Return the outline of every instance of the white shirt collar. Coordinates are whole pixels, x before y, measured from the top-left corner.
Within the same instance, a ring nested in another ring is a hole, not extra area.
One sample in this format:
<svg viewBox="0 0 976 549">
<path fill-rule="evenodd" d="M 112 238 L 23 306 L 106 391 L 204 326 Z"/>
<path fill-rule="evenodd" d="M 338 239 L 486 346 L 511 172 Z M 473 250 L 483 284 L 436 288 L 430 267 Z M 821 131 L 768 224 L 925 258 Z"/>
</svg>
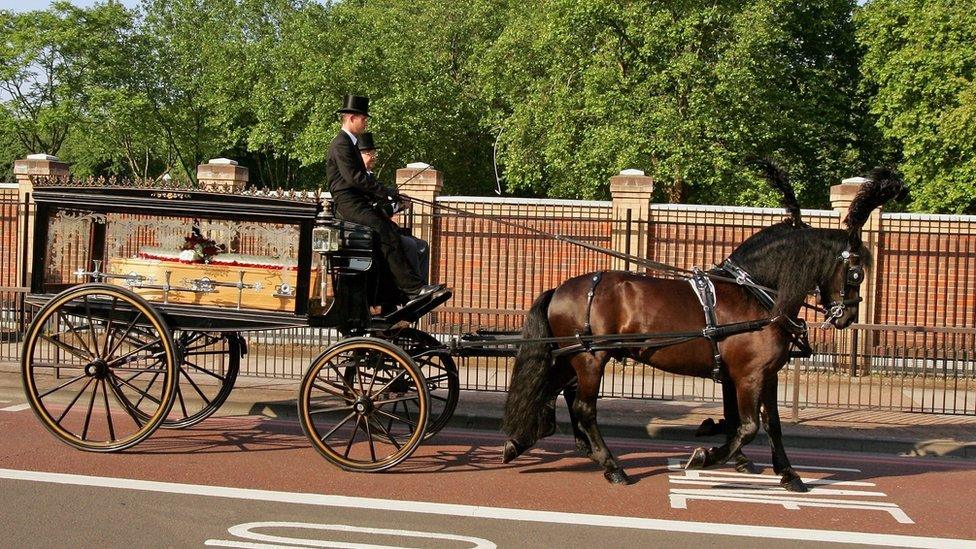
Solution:
<svg viewBox="0 0 976 549">
<path fill-rule="evenodd" d="M 356 136 L 344 128 L 342 128 L 342 132 L 343 130 L 350 138 L 351 139 L 354 146 L 358 144 L 358 140 Z"/>
</svg>

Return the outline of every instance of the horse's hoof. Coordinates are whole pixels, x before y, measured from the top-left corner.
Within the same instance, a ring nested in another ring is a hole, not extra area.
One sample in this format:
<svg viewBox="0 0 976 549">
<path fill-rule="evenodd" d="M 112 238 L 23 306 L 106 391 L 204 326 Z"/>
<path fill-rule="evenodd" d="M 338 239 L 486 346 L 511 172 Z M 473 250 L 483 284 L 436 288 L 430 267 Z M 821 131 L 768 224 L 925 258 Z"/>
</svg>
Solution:
<svg viewBox="0 0 976 549">
<path fill-rule="evenodd" d="M 695 449 L 685 465 L 684 469 L 703 469 L 707 461 L 707 450 L 699 447 Z"/>
<path fill-rule="evenodd" d="M 508 463 L 520 455 L 524 451 L 513 440 L 509 440 L 505 442 L 503 452 L 503 463 Z"/>
<path fill-rule="evenodd" d="M 611 484 L 626 485 L 630 484 L 631 482 L 629 478 L 623 470 L 614 470 L 612 471 L 605 471 L 604 476 Z"/>
<path fill-rule="evenodd" d="M 736 463 L 735 470 L 740 473 L 755 474 L 761 474 L 761 469 L 756 466 L 751 460 L 746 460 L 741 462 Z"/>
<path fill-rule="evenodd" d="M 788 491 L 799 493 L 805 493 L 809 491 L 809 489 L 806 485 L 796 473 L 792 471 L 783 474 L 781 481 L 781 486 Z"/>
</svg>

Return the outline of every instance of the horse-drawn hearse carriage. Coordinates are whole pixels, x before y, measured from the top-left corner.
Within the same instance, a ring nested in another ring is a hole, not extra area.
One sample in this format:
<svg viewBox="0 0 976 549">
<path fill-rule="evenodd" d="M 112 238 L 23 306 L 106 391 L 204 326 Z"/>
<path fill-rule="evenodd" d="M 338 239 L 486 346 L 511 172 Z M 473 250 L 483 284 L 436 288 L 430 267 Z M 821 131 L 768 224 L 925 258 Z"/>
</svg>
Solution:
<svg viewBox="0 0 976 549">
<path fill-rule="evenodd" d="M 36 203 L 29 302 L 38 308 L 26 334 L 22 357 L 23 380 L 29 403 L 44 425 L 59 439 L 79 449 L 106 452 L 130 448 L 161 427 L 188 427 L 212 415 L 229 396 L 248 345 L 241 332 L 308 327 L 332 329 L 343 337 L 311 361 L 300 385 L 297 416 L 312 445 L 331 462 L 350 471 L 383 471 L 396 465 L 447 424 L 458 402 L 459 383 L 454 356 L 515 356 L 504 426 L 510 437 L 502 454 L 509 461 L 555 430 L 554 401 L 563 392 L 578 448 L 601 465 L 610 482 L 627 483 L 626 474 L 608 450 L 596 424 L 596 401 L 606 362 L 627 359 L 673 372 L 722 382 L 726 443 L 718 448 L 695 450 L 688 467 L 709 467 L 734 458 L 743 467 L 742 446 L 752 440 L 761 422 L 771 438 L 774 468 L 788 490 L 806 490 L 785 455 L 777 410 L 777 373 L 794 353 L 808 353 L 805 323 L 796 319 L 802 306 L 817 308 L 839 330 L 856 320 L 860 285 L 870 258 L 859 234 L 871 211 L 903 191 L 901 181 L 887 170 L 875 170 L 850 206 L 845 229 L 813 228 L 802 222 L 798 205 L 782 171 L 767 163 L 769 181 L 782 192 L 790 217 L 746 239 L 723 263 L 707 271 L 681 269 L 554 234 L 542 235 L 626 259 L 651 270 L 671 272 L 668 279 L 620 270 L 583 274 L 539 295 L 520 334 L 475 332 L 445 343 L 412 325 L 453 296 L 447 288 L 406 304 L 392 285 L 368 228 L 335 219 L 319 197 L 301 193 L 223 193 L 208 189 L 158 189 L 47 180 L 36 181 L 33 198 Z M 820 306 L 804 303 L 815 292 Z"/>
<path fill-rule="evenodd" d="M 221 193 L 212 189 L 148 188 L 38 179 L 32 196 L 36 204 L 29 304 L 39 308 L 26 335 L 22 359 L 23 379 L 29 402 L 45 426 L 59 439 L 79 449 L 102 452 L 122 450 L 139 443 L 160 427 L 188 428 L 215 413 L 233 388 L 247 344 L 240 333 L 310 326 L 334 329 L 346 339 L 328 348 L 309 365 L 300 390 L 299 417 L 312 445 L 331 462 L 349 470 L 376 471 L 395 466 L 447 423 L 458 400 L 458 372 L 445 346 L 428 334 L 404 324 L 412 324 L 452 296 L 446 289 L 404 307 L 375 253 L 370 229 L 333 218 L 316 195 L 301 193 Z"/>
</svg>

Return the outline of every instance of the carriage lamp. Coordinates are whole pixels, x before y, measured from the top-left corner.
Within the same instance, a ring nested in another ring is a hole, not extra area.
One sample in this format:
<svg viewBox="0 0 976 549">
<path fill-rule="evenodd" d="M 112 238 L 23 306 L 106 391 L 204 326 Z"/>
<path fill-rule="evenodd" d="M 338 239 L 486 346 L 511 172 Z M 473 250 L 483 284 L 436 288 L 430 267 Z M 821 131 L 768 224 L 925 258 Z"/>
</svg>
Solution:
<svg viewBox="0 0 976 549">
<path fill-rule="evenodd" d="M 325 253 L 339 250 L 340 238 L 340 233 L 339 229 L 332 227 L 317 227 L 313 229 L 312 242 L 312 248 L 314 252 Z"/>
</svg>

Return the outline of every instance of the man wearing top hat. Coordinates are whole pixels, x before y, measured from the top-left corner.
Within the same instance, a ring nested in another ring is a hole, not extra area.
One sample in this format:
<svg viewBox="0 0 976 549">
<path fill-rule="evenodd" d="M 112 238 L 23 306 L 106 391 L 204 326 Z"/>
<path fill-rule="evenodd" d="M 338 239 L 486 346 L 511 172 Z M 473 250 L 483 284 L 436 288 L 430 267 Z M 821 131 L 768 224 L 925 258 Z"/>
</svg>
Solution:
<svg viewBox="0 0 976 549">
<path fill-rule="evenodd" d="M 368 123 L 368 97 L 347 95 L 343 99 L 343 106 L 336 112 L 340 115 L 341 129 L 330 145 L 326 168 L 329 187 L 333 198 L 335 213 L 342 219 L 368 226 L 377 233 L 381 251 L 384 255 L 397 285 L 404 293 L 409 301 L 420 299 L 440 289 L 443 285 L 426 285 L 408 260 L 397 228 L 390 219 L 376 210 L 372 204 L 377 201 L 388 201 L 388 191 L 373 177 L 369 175 L 357 147 L 358 140 L 365 131 Z"/>
<path fill-rule="evenodd" d="M 429 274 L 429 261 L 430 253 L 429 244 L 425 241 L 408 234 L 404 234 L 404 230 L 400 229 L 400 236 L 408 261 L 426 285 Z M 365 132 L 358 138 L 357 147 L 367 171 L 367 175 L 375 179 L 374 169 L 378 154 L 378 150 L 371 132 Z M 389 196 L 397 194 L 395 189 L 387 189 Z M 395 213 L 392 209 L 386 213 L 391 215 Z"/>
</svg>

